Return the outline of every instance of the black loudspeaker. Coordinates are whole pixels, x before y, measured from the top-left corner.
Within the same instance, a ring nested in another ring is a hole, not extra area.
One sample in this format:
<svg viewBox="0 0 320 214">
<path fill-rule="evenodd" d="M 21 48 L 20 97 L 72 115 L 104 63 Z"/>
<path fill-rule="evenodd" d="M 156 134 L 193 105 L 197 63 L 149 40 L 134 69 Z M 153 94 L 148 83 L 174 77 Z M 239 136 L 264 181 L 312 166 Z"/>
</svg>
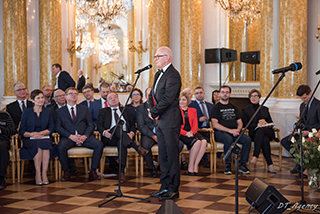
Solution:
<svg viewBox="0 0 320 214">
<path fill-rule="evenodd" d="M 157 214 L 185 214 L 175 203 L 173 200 L 165 200 L 165 201 L 156 213 Z"/>
<path fill-rule="evenodd" d="M 235 61 L 237 60 L 237 51 L 235 50 L 224 48 L 217 48 L 213 49 L 205 49 L 205 63 L 218 63 L 222 62 L 222 63 L 226 62 Z"/>
<path fill-rule="evenodd" d="M 254 206 L 256 210 L 260 213 L 266 214 L 270 213 L 271 214 L 279 214 L 283 213 L 286 209 L 286 206 L 282 206 L 288 202 L 288 200 L 284 197 L 272 186 L 262 179 L 260 178 L 255 178 L 254 180 L 247 190 L 245 196 L 246 194 L 246 199 L 249 203 L 250 205 Z"/>
<path fill-rule="evenodd" d="M 240 61 L 243 62 L 251 64 L 260 64 L 260 51 L 254 51 L 250 52 L 241 52 L 240 55 Z"/>
</svg>

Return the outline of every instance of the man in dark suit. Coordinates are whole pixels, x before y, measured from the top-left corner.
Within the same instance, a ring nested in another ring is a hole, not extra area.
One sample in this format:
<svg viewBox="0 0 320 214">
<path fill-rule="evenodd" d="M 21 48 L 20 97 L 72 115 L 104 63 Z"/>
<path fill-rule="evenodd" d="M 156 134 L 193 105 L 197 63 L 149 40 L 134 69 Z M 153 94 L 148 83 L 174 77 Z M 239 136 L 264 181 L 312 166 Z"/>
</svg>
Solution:
<svg viewBox="0 0 320 214">
<path fill-rule="evenodd" d="M 300 113 L 301 123 L 304 124 L 304 128 L 302 132 L 303 136 L 308 136 L 308 135 L 312 128 L 314 128 L 319 131 L 320 128 L 320 102 L 318 99 L 314 98 L 311 100 L 304 113 L 304 115 L 301 115 L 303 111 L 303 110 L 308 103 L 311 97 L 312 93 L 310 87 L 307 85 L 300 85 L 296 91 L 296 95 L 299 96 L 302 102 L 300 106 Z M 284 137 L 281 141 L 282 146 L 289 152 L 290 152 L 291 146 L 292 144 L 291 139 L 291 135 Z M 299 173 L 301 169 L 301 164 L 299 163 L 289 172 L 294 173 Z M 297 141 L 299 138 L 299 134 L 295 134 L 294 137 Z"/>
<path fill-rule="evenodd" d="M 119 109 L 119 100 L 118 95 L 114 92 L 110 92 L 107 97 L 108 105 L 110 107 L 102 108 L 99 112 L 97 127 L 102 136 L 102 141 L 104 145 L 113 146 L 117 146 L 119 151 L 120 132 L 120 128 L 115 126 L 117 121 L 119 118 L 123 109 L 121 106 Z M 127 153 L 127 148 L 133 147 L 139 154 L 143 156 L 149 152 L 141 147 L 140 147 L 134 143 L 134 137 L 136 128 L 129 109 L 125 109 L 125 110 L 121 119 L 124 123 L 123 130 L 121 149 L 121 182 L 126 182 L 124 171 L 126 165 Z M 116 128 L 115 134 L 112 139 L 110 139 L 112 132 Z"/>
<path fill-rule="evenodd" d="M 82 92 L 86 100 L 83 101 L 79 104 L 82 105 L 83 105 L 89 108 L 90 108 L 92 102 L 93 103 L 95 101 L 94 96 L 94 89 L 92 84 L 90 83 L 86 84 L 82 89 Z"/>
<path fill-rule="evenodd" d="M 24 109 L 28 108 L 33 107 L 33 103 L 30 101 L 26 99 L 26 88 L 24 84 L 20 82 L 18 82 L 14 84 L 14 93 L 16 96 L 16 98 L 17 100 L 11 103 L 6 106 L 6 110 L 10 115 L 14 122 L 16 128 L 18 128 L 21 120 L 21 116 Z"/>
<path fill-rule="evenodd" d="M 56 122 L 57 117 L 57 113 L 56 110 L 57 110 L 64 106 L 66 102 L 65 93 L 60 89 L 56 89 L 58 90 L 55 90 L 53 98 L 55 100 L 55 104 L 51 107 L 52 113 L 54 120 L 55 124 Z"/>
<path fill-rule="evenodd" d="M 162 200 L 179 198 L 180 173 L 179 160 L 179 136 L 182 118 L 179 107 L 179 96 L 181 85 L 181 78 L 179 72 L 175 69 L 171 63 L 172 59 L 172 51 L 167 47 L 160 47 L 157 51 L 154 57 L 156 66 L 159 70 L 155 75 L 153 86 L 149 98 L 150 113 L 149 116 L 158 121 L 157 133 L 157 137 L 159 149 L 159 158 L 161 173 L 160 181 L 161 183 L 161 187 L 157 193 L 151 193 L 150 195 L 154 197 L 159 197 L 159 200 Z"/>
<path fill-rule="evenodd" d="M 55 101 L 52 98 L 53 91 L 51 86 L 50 85 L 46 85 L 42 87 L 42 91 L 44 96 L 44 107 L 46 108 L 50 108 L 55 105 Z"/>
<path fill-rule="evenodd" d="M 70 180 L 70 170 L 68 164 L 68 149 L 77 146 L 83 146 L 94 150 L 92 156 L 92 161 L 91 168 L 89 174 L 89 180 L 97 180 L 101 178 L 96 174 L 96 170 L 100 161 L 102 155 L 103 149 L 103 144 L 93 136 L 94 126 L 91 117 L 89 113 L 88 108 L 82 105 L 77 105 L 78 93 L 77 88 L 71 87 L 65 91 L 67 103 L 66 105 L 57 110 L 57 114 L 56 129 L 60 136 L 60 141 L 57 148 L 59 157 L 62 167 L 64 174 L 62 181 L 66 181 Z"/>
<path fill-rule="evenodd" d="M 84 75 L 83 77 L 83 72 L 82 70 L 78 70 L 78 77 L 77 88 L 80 94 L 82 92 L 82 88 L 85 86 L 86 82 Z"/>
<path fill-rule="evenodd" d="M 198 127 L 201 128 L 210 128 L 210 119 L 209 117 L 213 104 L 204 100 L 205 94 L 205 93 L 202 87 L 197 87 L 194 92 L 196 100 L 191 102 L 189 105 L 189 107 L 195 108 L 197 111 L 198 123 Z"/>
<path fill-rule="evenodd" d="M 61 71 L 62 69 L 60 64 L 57 63 L 52 65 L 52 71 L 53 73 L 56 77 L 56 82 L 55 89 L 59 88 L 60 89 L 64 91 L 68 88 L 71 87 L 75 87 L 75 83 L 73 79 L 69 74 L 67 71 Z"/>
<path fill-rule="evenodd" d="M 6 188 L 6 184 L 5 179 L 7 167 L 9 163 L 10 156 L 9 155 L 10 143 L 10 137 L 16 133 L 16 129 L 13 121 L 11 117 L 8 113 L 4 111 L 0 111 L 0 190 L 2 190 Z"/>
<path fill-rule="evenodd" d="M 100 86 L 100 90 L 101 98 L 91 103 L 89 110 L 90 113 L 93 121 L 96 127 L 97 123 L 97 122 L 99 111 L 102 108 L 108 107 L 107 97 L 110 92 L 111 92 L 109 83 L 103 82 Z"/>
</svg>

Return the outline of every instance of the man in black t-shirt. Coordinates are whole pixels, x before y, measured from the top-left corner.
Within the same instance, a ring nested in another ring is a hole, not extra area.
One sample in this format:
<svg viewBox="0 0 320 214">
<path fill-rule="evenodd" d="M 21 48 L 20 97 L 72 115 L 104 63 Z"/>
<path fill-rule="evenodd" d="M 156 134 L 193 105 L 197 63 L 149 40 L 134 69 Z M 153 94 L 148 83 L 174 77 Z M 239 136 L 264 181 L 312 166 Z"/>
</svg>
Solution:
<svg viewBox="0 0 320 214">
<path fill-rule="evenodd" d="M 215 130 L 214 135 L 216 141 L 224 144 L 224 153 L 226 153 L 231 145 L 237 138 L 243 126 L 240 113 L 237 107 L 228 102 L 231 94 L 231 88 L 225 85 L 220 87 L 220 102 L 218 103 L 212 108 L 210 117 Z M 239 171 L 244 174 L 249 174 L 250 172 L 246 165 L 248 161 L 249 154 L 251 146 L 251 141 L 250 137 L 244 134 L 239 140 L 238 143 L 242 144 L 242 150 Z M 224 174 L 232 174 L 231 169 L 231 155 L 225 160 L 226 163 L 224 171 Z"/>
</svg>

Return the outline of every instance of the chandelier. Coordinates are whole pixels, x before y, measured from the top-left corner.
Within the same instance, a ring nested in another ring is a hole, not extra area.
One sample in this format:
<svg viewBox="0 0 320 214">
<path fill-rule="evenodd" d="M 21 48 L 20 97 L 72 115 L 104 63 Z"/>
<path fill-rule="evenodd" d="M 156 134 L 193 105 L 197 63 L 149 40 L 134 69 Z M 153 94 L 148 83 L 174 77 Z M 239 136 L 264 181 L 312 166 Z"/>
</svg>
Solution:
<svg viewBox="0 0 320 214">
<path fill-rule="evenodd" d="M 90 23 L 98 27 L 99 31 L 103 31 L 103 30 L 107 29 L 108 25 L 116 20 L 121 16 L 125 16 L 125 9 L 123 5 L 122 4 L 122 0 L 75 0 L 75 7 L 78 12 L 79 18 L 83 20 L 87 23 Z"/>
<path fill-rule="evenodd" d="M 109 25 L 108 30 L 105 31 L 100 33 L 100 37 L 99 42 L 100 42 L 99 49 L 99 61 L 104 65 L 108 64 L 109 63 L 113 60 L 118 58 L 120 53 L 120 48 L 117 40 L 114 34 L 115 34 L 114 29 L 113 31 Z"/>
<path fill-rule="evenodd" d="M 216 4 L 220 5 L 220 6 L 223 10 L 227 11 L 228 15 L 234 22 L 238 22 L 239 20 L 244 19 L 244 22 L 248 25 L 257 20 L 260 16 L 260 0 L 214 0 Z"/>
</svg>

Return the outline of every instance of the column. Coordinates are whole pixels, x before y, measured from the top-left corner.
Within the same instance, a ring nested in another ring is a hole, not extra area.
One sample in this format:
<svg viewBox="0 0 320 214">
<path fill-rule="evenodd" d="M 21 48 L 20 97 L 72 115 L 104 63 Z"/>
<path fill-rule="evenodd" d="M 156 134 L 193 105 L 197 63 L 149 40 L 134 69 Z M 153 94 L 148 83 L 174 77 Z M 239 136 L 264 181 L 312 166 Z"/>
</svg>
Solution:
<svg viewBox="0 0 320 214">
<path fill-rule="evenodd" d="M 92 62 L 92 56 L 90 56 L 88 57 L 83 60 L 83 76 L 89 79 L 86 79 L 86 83 L 93 83 L 92 80 L 92 71 L 93 67 Z"/>
<path fill-rule="evenodd" d="M 180 32 L 181 38 L 180 42 L 181 46 L 181 57 L 180 61 L 181 63 L 181 67 L 182 89 L 187 88 L 195 89 L 198 86 L 202 86 L 202 64 L 201 66 L 203 52 L 202 43 L 202 1 L 194 0 L 181 0 L 181 27 Z"/>
<path fill-rule="evenodd" d="M 279 30 L 280 28 L 279 36 L 280 34 L 279 43 L 279 67 L 284 67 L 289 65 L 294 62 L 301 62 L 303 66 L 301 70 L 294 72 L 287 72 L 285 77 L 282 81 L 279 86 L 279 98 L 296 98 L 296 90 L 300 84 L 307 84 L 307 0 L 280 0 L 280 13 Z"/>
<path fill-rule="evenodd" d="M 39 1 L 39 38 L 40 74 L 40 88 L 48 84 L 54 86 L 56 80 L 55 76 L 51 73 L 52 64 L 57 63 L 62 64 L 62 43 L 61 11 L 61 4 L 59 0 L 51 0 L 49 1 Z"/>
<path fill-rule="evenodd" d="M 26 18 L 26 0 L 3 0 L 3 42 L 4 64 L 4 96 L 13 96 L 13 85 L 17 82 L 23 82 L 27 88 L 28 84 L 27 78 L 28 80 L 27 49 L 27 32 L 26 25 L 27 27 Z"/>
<path fill-rule="evenodd" d="M 128 31 L 128 43 L 126 46 L 128 47 L 131 43 L 132 40 L 133 44 L 136 44 L 135 35 L 135 21 L 134 16 L 133 5 L 130 5 L 132 6 L 128 8 L 131 10 L 127 10 Z M 127 50 L 128 56 L 127 68 L 126 70 L 125 78 L 128 82 L 133 83 L 134 77 L 134 73 L 136 69 L 136 52 L 132 52 Z"/>
<path fill-rule="evenodd" d="M 150 63 L 154 65 L 154 62 L 153 57 L 155 54 L 158 48 L 164 46 L 168 46 L 169 48 L 169 27 L 170 23 L 169 19 L 169 15 L 170 7 L 169 9 L 170 1 L 168 0 L 154 0 L 150 2 L 148 14 L 149 14 L 148 20 L 149 22 L 149 35 L 150 41 L 149 45 Z M 149 86 L 152 86 L 154 78 L 154 75 L 156 71 L 155 67 L 150 70 L 149 81 Z M 197 34 L 199 33 L 198 31 Z"/>
<path fill-rule="evenodd" d="M 260 52 L 260 90 L 262 97 L 266 97 L 270 90 L 273 86 L 275 82 L 275 76 L 271 72 L 273 68 L 272 63 L 274 58 L 273 53 L 273 49 L 277 47 L 279 44 L 274 44 L 273 35 L 275 29 L 273 23 L 274 19 L 273 18 L 274 9 L 273 4 L 273 0 L 263 0 L 261 10 L 261 37 L 260 35 L 261 40 L 260 47 L 261 47 Z M 273 97 L 277 97 L 277 88 L 272 95 Z"/>
</svg>

